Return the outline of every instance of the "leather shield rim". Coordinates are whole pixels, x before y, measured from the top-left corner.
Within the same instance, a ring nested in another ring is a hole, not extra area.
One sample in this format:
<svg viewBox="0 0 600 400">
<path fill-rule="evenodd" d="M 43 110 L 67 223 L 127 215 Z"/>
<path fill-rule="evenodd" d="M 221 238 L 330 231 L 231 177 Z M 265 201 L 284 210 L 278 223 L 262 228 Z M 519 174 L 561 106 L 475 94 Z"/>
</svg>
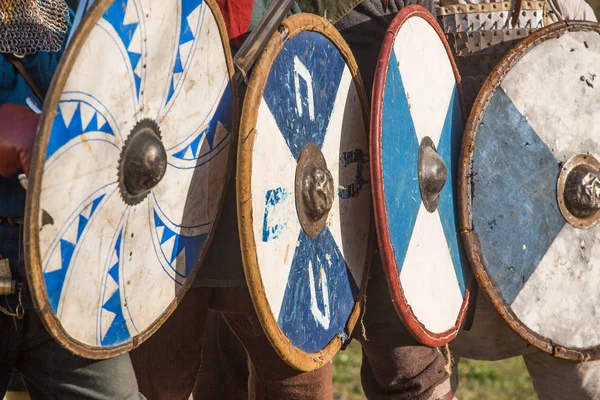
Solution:
<svg viewBox="0 0 600 400">
<path fill-rule="evenodd" d="M 379 58 L 374 81 L 372 101 L 371 136 L 371 147 L 370 151 L 372 155 L 371 176 L 377 234 L 382 261 L 392 301 L 399 316 L 411 334 L 421 343 L 427 346 L 436 347 L 443 346 L 455 338 L 465 318 L 470 296 L 470 281 L 467 286 L 460 310 L 455 323 L 450 329 L 439 333 L 431 332 L 418 320 L 407 300 L 400 280 L 389 229 L 384 191 L 382 157 L 382 127 L 383 97 L 385 90 L 390 57 L 393 51 L 396 37 L 405 22 L 411 18 L 422 18 L 434 29 L 442 42 L 449 58 L 459 90 L 459 94 L 464 118 L 465 114 L 462 93 L 461 79 L 449 46 L 440 27 L 434 17 L 424 8 L 418 5 L 411 5 L 404 8 L 395 18 L 386 32 L 384 41 Z"/>
<path fill-rule="evenodd" d="M 216 21 L 221 36 L 232 89 L 232 104 L 233 122 L 232 141 L 230 145 L 227 172 L 215 218 L 206 244 L 190 276 L 175 298 L 157 319 L 146 329 L 126 342 L 119 345 L 107 347 L 91 346 L 70 337 L 53 311 L 47 295 L 42 267 L 38 231 L 39 233 L 40 199 L 41 185 L 46 152 L 50 133 L 56 114 L 56 110 L 70 71 L 91 31 L 114 0 L 97 0 L 91 7 L 78 27 L 56 70 L 45 100 L 33 153 L 25 211 L 24 242 L 24 251 L 27 279 L 35 309 L 50 335 L 63 347 L 76 355 L 86 358 L 99 360 L 119 356 L 136 348 L 155 333 L 170 316 L 194 281 L 200 266 L 205 257 L 214 235 L 223 207 L 223 201 L 230 177 L 237 145 L 237 128 L 239 120 L 237 88 L 233 85 L 234 67 L 225 23 L 218 6 L 215 0 L 203 0 L 210 9 Z"/>
<path fill-rule="evenodd" d="M 477 281 L 494 307 L 511 329 L 531 345 L 558 358 L 576 361 L 584 361 L 600 359 L 600 345 L 587 349 L 579 349 L 562 346 L 557 344 L 528 328 L 514 313 L 504 301 L 497 283 L 488 272 L 483 256 L 483 251 L 477 234 L 473 229 L 471 207 L 471 166 L 477 132 L 486 109 L 495 91 L 500 85 L 506 75 L 512 68 L 530 49 L 547 40 L 560 37 L 564 33 L 580 31 L 597 31 L 600 35 L 600 25 L 592 22 L 576 21 L 562 21 L 543 28 L 530 35 L 510 50 L 494 69 L 484 83 L 476 99 L 470 116 L 467 122 L 461 152 L 461 160 L 459 164 L 459 210 L 461 229 L 466 253 Z"/>
<path fill-rule="evenodd" d="M 240 135 L 238 143 L 237 187 L 238 222 L 244 270 L 255 311 L 268 339 L 282 360 L 291 366 L 301 371 L 313 371 L 330 362 L 342 345 L 342 339 L 338 333 L 320 352 L 308 353 L 294 346 L 282 331 L 273 315 L 267 299 L 259 268 L 253 229 L 251 180 L 252 170 L 252 157 L 258 113 L 258 109 L 270 70 L 278 55 L 287 41 L 303 31 L 311 31 L 320 33 L 336 46 L 345 60 L 357 87 L 363 108 L 365 131 L 368 132 L 368 107 L 364 89 L 357 65 L 348 46 L 336 29 L 326 19 L 310 14 L 296 14 L 284 20 L 281 27 L 271 38 L 253 70 L 244 101 L 240 125 Z M 364 295 L 371 257 L 367 257 L 360 293 L 346 325 L 348 335 L 351 334 L 358 320 L 364 299 Z M 370 255 L 371 233 L 367 250 Z"/>
</svg>

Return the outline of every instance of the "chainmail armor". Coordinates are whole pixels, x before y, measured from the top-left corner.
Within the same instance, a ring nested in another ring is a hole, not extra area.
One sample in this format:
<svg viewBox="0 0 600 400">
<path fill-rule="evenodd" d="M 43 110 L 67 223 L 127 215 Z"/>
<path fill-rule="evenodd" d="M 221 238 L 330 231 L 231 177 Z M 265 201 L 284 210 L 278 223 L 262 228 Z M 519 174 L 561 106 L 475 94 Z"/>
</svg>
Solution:
<svg viewBox="0 0 600 400">
<path fill-rule="evenodd" d="M 8 53 L 23 56 L 39 52 L 56 52 L 61 49 L 68 27 L 69 10 L 64 0 L 0 0 L 0 53 Z"/>
</svg>

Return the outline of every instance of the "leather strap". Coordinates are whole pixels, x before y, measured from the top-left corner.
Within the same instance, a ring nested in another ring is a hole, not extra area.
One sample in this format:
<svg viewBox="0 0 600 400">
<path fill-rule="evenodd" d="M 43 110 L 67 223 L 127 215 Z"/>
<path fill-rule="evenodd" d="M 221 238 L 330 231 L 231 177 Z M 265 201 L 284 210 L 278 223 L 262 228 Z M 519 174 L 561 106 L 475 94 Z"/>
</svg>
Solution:
<svg viewBox="0 0 600 400">
<path fill-rule="evenodd" d="M 32 90 L 37 97 L 43 102 L 45 98 L 45 93 L 42 93 L 35 84 L 31 76 L 26 69 L 20 60 L 19 56 L 4 53 L 5 56 L 17 70 L 25 80 Z"/>
<path fill-rule="evenodd" d="M 513 27 L 516 26 L 517 23 L 520 17 L 520 15 L 522 8 L 522 0 L 516 0 L 514 10 L 513 8 L 512 23 Z"/>
</svg>

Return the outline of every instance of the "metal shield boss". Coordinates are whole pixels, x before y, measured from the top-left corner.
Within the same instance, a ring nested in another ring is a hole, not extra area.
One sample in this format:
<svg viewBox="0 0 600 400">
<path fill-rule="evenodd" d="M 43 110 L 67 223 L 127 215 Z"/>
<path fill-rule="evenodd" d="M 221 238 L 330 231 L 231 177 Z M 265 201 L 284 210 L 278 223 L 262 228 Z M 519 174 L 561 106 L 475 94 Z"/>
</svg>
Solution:
<svg viewBox="0 0 600 400">
<path fill-rule="evenodd" d="M 370 225 L 370 195 L 368 161 L 367 110 L 364 92 L 353 57 L 339 33 L 325 20 L 315 16 L 300 14 L 287 19 L 271 39 L 253 71 L 243 107 L 238 156 L 238 201 L 240 233 L 245 272 L 255 308 L 267 336 L 283 360 L 299 370 L 313 370 L 327 363 L 349 336 L 357 320 L 369 261 Z"/>
<path fill-rule="evenodd" d="M 530 344 L 557 357 L 580 361 L 600 358 L 600 315 L 596 312 L 600 302 L 600 227 L 597 223 L 600 215 L 600 27 L 594 23 L 562 22 L 538 31 L 513 48 L 497 66 L 479 94 L 467 125 L 461 163 L 461 220 L 467 252 L 480 285 L 507 323 Z"/>
<path fill-rule="evenodd" d="M 404 8 L 393 21 L 386 35 L 377 68 L 374 85 L 371 125 L 372 185 L 380 253 L 392 299 L 400 318 L 416 339 L 427 346 L 440 346 L 446 344 L 456 336 L 465 316 L 469 295 L 470 274 L 459 236 L 457 206 L 458 161 L 464 125 L 460 78 L 443 34 L 434 18 L 421 6 L 410 6 Z"/>
<path fill-rule="evenodd" d="M 225 28 L 216 3 L 212 0 L 98 0 L 88 11 L 65 53 L 46 100 L 29 184 L 26 222 L 27 266 L 34 301 L 47 328 L 59 343 L 80 356 L 91 358 L 106 358 L 127 352 L 145 340 L 166 320 L 191 283 L 211 236 L 220 207 L 232 149 L 234 94 L 230 81 L 233 70 Z"/>
</svg>

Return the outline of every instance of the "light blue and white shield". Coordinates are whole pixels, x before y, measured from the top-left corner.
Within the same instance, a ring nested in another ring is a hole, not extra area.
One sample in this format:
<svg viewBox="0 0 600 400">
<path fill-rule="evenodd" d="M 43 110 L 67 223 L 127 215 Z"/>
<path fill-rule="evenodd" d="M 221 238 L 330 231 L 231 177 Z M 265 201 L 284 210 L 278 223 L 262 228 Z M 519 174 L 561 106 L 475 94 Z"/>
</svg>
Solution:
<svg viewBox="0 0 600 400">
<path fill-rule="evenodd" d="M 43 168 L 40 191 L 40 222 L 39 243 L 43 278 L 51 310 L 69 339 L 92 349 L 101 349 L 127 344 L 155 325 L 161 316 L 182 292 L 182 288 L 193 274 L 211 233 L 220 204 L 228 166 L 232 136 L 232 93 L 226 52 L 214 8 L 201 0 L 117 0 L 96 2 L 93 7 L 105 7 L 102 16 L 86 35 L 69 71 L 64 69 L 59 73 L 68 75 L 60 97 L 51 129 L 47 132 L 48 144 L 38 161 Z M 122 185 L 124 149 L 130 139 L 144 127 L 152 129 L 164 146 L 167 161 L 165 176 L 139 201 L 128 201 Z"/>
<path fill-rule="evenodd" d="M 362 103 L 355 81 L 338 48 L 319 32 L 301 32 L 285 42 L 269 73 L 259 107 L 252 157 L 251 188 L 252 198 L 253 232 L 260 275 L 271 312 L 279 327 L 294 347 L 308 353 L 320 352 L 338 333 L 345 339 L 348 335 L 346 328 L 349 317 L 359 296 L 367 261 L 370 226 L 370 196 L 367 136 Z M 333 177 L 334 199 L 324 227 L 316 237 L 309 237 L 302 228 L 296 207 L 296 170 L 302 150 L 309 144 L 315 145 L 321 152 Z"/>
<path fill-rule="evenodd" d="M 418 15 L 407 17 L 400 27 L 391 48 L 389 62 L 381 95 L 380 118 L 380 145 L 381 159 L 374 161 L 380 163 L 384 208 L 378 205 L 377 210 L 386 214 L 378 220 L 385 221 L 379 231 L 384 262 L 388 265 L 393 298 L 403 319 L 413 334 L 427 345 L 454 338 L 464 315 L 468 276 L 468 266 L 464 260 L 458 232 L 457 195 L 458 163 L 464 125 L 459 88 L 449 54 L 441 37 L 429 21 Z M 426 209 L 422 196 L 419 174 L 420 145 L 430 139 L 447 170 L 447 178 L 439 196 L 439 204 L 431 210 Z"/>
</svg>

